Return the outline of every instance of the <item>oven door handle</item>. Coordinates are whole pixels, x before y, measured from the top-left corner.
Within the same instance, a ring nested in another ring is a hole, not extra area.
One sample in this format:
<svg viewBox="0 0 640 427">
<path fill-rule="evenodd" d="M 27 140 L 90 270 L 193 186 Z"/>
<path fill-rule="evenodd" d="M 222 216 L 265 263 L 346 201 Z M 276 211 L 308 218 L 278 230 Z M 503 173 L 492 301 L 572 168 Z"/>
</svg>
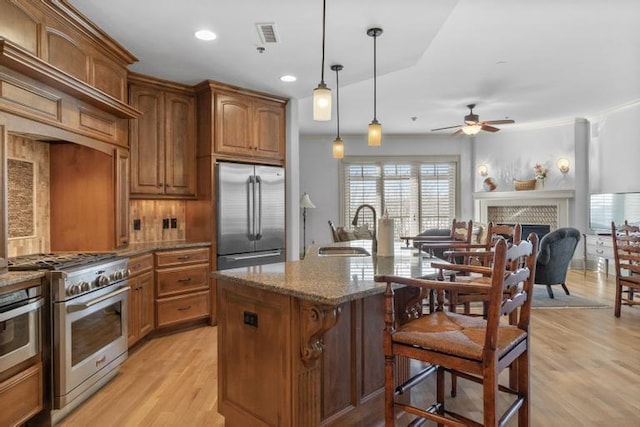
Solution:
<svg viewBox="0 0 640 427">
<path fill-rule="evenodd" d="M 67 313 L 71 313 L 84 310 L 111 298 L 121 294 L 130 290 L 130 286 L 126 286 L 112 292 L 108 294 L 102 296 L 83 304 L 72 304 L 67 307 Z"/>
<path fill-rule="evenodd" d="M 11 319 L 15 318 L 23 314 L 31 312 L 36 310 L 43 306 L 44 302 L 44 298 L 40 298 L 35 301 L 18 307 L 14 309 L 10 310 L 6 312 L 0 313 L 0 322 L 4 322 Z"/>
</svg>

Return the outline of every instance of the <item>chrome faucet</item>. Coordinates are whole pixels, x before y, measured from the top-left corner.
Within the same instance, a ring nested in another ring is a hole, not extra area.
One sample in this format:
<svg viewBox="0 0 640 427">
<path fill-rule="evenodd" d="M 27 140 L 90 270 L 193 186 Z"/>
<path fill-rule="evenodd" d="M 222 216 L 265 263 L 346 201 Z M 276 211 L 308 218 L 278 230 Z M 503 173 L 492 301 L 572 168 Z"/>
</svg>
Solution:
<svg viewBox="0 0 640 427">
<path fill-rule="evenodd" d="M 368 208 L 372 211 L 373 215 L 373 231 L 372 248 L 372 252 L 377 252 L 377 217 L 375 209 L 372 205 L 368 204 L 364 204 L 359 206 L 356 210 L 354 218 L 352 222 L 352 226 L 356 226 L 358 221 L 358 217 L 360 210 L 364 208 Z"/>
</svg>

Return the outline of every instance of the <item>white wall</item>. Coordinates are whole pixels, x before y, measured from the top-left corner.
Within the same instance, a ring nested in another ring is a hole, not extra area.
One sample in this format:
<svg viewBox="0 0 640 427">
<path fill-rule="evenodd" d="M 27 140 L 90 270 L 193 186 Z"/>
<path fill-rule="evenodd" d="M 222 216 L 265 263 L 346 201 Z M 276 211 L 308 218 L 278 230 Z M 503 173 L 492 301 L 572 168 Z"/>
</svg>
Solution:
<svg viewBox="0 0 640 427">
<path fill-rule="evenodd" d="M 640 144 L 638 140 L 637 124 L 640 123 L 640 101 L 636 103 L 619 109 L 590 118 L 592 122 L 589 152 L 590 188 L 591 193 L 610 192 L 635 192 L 640 191 L 640 169 L 638 161 L 640 157 Z"/>
<path fill-rule="evenodd" d="M 339 169 L 340 161 L 332 158 L 332 142 L 336 135 L 301 135 L 300 140 L 300 194 L 307 192 L 317 208 L 307 210 L 306 242 L 307 246 L 313 242 L 320 243 L 332 242 L 327 220 L 331 220 L 337 225 L 343 225 L 339 205 Z M 345 156 L 356 156 L 455 155 L 460 157 L 461 206 L 459 214 L 461 218 L 473 218 L 471 170 L 471 144 L 468 138 L 454 138 L 444 135 L 384 135 L 382 147 L 367 147 L 366 135 L 342 135 L 345 145 Z M 299 239 L 302 241 L 302 232 Z"/>
</svg>

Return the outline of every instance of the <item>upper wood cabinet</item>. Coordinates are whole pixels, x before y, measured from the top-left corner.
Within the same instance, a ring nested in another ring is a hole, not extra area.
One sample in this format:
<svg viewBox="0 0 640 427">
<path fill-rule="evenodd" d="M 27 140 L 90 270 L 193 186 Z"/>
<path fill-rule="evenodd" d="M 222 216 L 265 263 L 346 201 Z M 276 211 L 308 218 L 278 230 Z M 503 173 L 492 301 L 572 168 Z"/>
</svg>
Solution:
<svg viewBox="0 0 640 427">
<path fill-rule="evenodd" d="M 178 85 L 160 81 L 154 82 L 150 78 L 144 77 L 144 82 L 140 76 L 130 82 L 129 93 L 131 105 L 142 113 L 142 117 L 130 121 L 130 130 L 129 134 L 131 157 L 131 197 L 192 198 L 196 196 L 196 110 L 195 95 L 187 87 L 175 89 Z"/>
<path fill-rule="evenodd" d="M 285 159 L 285 109 L 283 103 L 266 100 L 246 95 L 218 91 L 215 95 L 216 104 L 215 111 L 215 152 L 219 154 L 239 155 L 281 160 Z"/>
</svg>

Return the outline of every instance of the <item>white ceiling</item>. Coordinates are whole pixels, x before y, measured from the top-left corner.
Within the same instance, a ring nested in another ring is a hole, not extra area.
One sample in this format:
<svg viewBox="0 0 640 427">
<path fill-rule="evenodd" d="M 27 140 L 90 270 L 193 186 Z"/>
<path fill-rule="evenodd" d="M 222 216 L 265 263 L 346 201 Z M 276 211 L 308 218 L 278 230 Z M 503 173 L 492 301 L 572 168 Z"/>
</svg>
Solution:
<svg viewBox="0 0 640 427">
<path fill-rule="evenodd" d="M 325 81 L 335 94 L 335 74 L 329 66 L 338 63 L 345 67 L 340 73 L 340 123 L 342 135 L 364 133 L 373 116 L 373 39 L 365 34 L 367 29 L 378 25 L 384 32 L 377 40 L 377 117 L 386 133 L 424 133 L 433 128 L 459 124 L 467 113 L 466 104 L 474 103 L 481 120 L 512 118 L 519 124 L 569 120 L 591 115 L 640 100 L 640 1 L 636 0 L 437 0 L 327 0 Z M 191 85 L 209 79 L 298 99 L 301 134 L 335 134 L 335 96 L 332 122 L 311 121 L 311 93 L 320 81 L 321 60 L 322 0 L 146 0 L 69 0 L 76 7 L 140 60 L 130 70 Z M 262 45 L 255 23 L 275 23 L 281 42 Z M 193 38 L 193 32 L 204 27 L 217 33 L 218 39 L 207 43 Z M 295 83 L 282 83 L 279 76 L 292 73 L 299 78 Z M 264 53 L 257 53 L 260 46 L 266 47 Z"/>
</svg>

